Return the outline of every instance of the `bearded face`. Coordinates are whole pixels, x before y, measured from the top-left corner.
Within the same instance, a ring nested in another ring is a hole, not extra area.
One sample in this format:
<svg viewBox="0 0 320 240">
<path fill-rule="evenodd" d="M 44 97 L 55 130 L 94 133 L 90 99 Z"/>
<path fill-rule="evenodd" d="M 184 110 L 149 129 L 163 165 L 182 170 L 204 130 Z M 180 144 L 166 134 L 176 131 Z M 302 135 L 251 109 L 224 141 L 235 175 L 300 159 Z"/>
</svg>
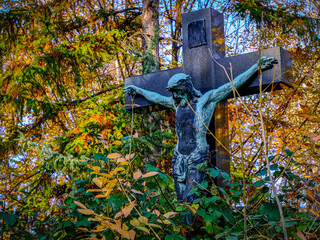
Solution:
<svg viewBox="0 0 320 240">
<path fill-rule="evenodd" d="M 176 87 L 170 90 L 171 92 L 176 106 L 181 105 L 179 106 L 185 107 L 187 105 L 187 101 L 189 101 L 189 97 L 188 90 L 186 86 L 178 86 L 180 87 Z"/>
</svg>

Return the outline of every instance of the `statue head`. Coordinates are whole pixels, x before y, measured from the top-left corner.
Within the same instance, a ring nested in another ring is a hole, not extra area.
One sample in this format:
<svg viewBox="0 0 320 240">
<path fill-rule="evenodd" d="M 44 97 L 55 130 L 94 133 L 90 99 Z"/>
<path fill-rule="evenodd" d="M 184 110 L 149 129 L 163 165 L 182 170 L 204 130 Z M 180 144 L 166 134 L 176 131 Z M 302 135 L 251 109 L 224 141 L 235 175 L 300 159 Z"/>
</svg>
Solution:
<svg viewBox="0 0 320 240">
<path fill-rule="evenodd" d="M 193 103 L 197 102 L 197 99 L 202 96 L 201 92 L 195 89 L 191 81 L 191 77 L 190 76 L 183 73 L 178 73 L 171 77 L 168 82 L 167 89 L 169 91 L 173 94 L 173 98 L 176 106 L 180 104 L 184 107 L 185 106 L 187 101 Z"/>
</svg>

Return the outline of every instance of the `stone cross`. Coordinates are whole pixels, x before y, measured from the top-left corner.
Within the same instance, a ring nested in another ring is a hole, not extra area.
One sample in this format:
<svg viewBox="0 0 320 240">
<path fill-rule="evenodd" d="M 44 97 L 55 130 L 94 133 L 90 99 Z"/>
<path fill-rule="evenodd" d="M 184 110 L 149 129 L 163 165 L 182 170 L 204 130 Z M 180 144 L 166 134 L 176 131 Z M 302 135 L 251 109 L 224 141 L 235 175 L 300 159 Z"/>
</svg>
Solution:
<svg viewBox="0 0 320 240">
<path fill-rule="evenodd" d="M 216 59 L 218 63 L 228 69 L 233 66 L 232 72 L 234 77 L 242 73 L 259 60 L 259 53 L 256 52 L 225 58 L 224 27 L 224 19 L 222 14 L 212 9 L 204 9 L 188 13 L 182 14 L 183 48 L 183 67 L 180 67 L 127 78 L 125 80 L 125 86 L 132 85 L 166 96 L 171 96 L 171 93 L 166 90 L 168 80 L 174 75 L 178 73 L 184 73 L 191 76 L 194 87 L 204 93 L 209 90 L 217 88 L 229 81 L 223 69 L 212 58 Z M 210 147 L 210 158 L 209 165 L 217 167 L 225 172 L 230 173 L 230 157 L 228 152 L 229 144 L 227 99 L 218 104 L 209 127 L 219 141 L 215 141 L 214 137 L 208 134 L 207 141 Z M 261 56 L 274 57 L 278 62 L 278 67 L 263 72 L 263 89 L 267 91 L 281 88 L 279 83 L 283 83 L 289 85 L 291 61 L 289 53 L 281 48 L 273 48 L 261 51 Z M 252 79 L 242 86 L 239 90 L 240 95 L 247 95 L 259 93 L 259 78 L 257 73 Z M 140 110 L 143 108 L 151 111 L 160 108 L 137 94 L 134 99 L 135 109 Z M 225 186 L 229 184 L 219 176 L 216 183 L 220 186 Z M 126 93 L 125 100 L 127 105 L 131 104 L 131 97 Z M 130 106 L 126 106 L 127 111 L 131 109 Z"/>
</svg>

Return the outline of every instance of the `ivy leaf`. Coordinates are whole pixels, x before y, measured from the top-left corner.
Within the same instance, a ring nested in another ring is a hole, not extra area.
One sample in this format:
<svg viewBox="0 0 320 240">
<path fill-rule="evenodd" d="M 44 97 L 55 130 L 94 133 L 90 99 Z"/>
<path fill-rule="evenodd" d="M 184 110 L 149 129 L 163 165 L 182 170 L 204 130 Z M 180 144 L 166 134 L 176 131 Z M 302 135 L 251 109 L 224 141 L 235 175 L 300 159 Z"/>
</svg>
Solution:
<svg viewBox="0 0 320 240">
<path fill-rule="evenodd" d="M 225 172 L 220 171 L 222 172 L 220 173 L 223 178 L 228 181 L 231 181 L 231 178 L 229 174 Z"/>
<path fill-rule="evenodd" d="M 218 176 L 220 172 L 220 169 L 212 169 L 209 174 L 210 176 L 214 178 Z"/>
</svg>

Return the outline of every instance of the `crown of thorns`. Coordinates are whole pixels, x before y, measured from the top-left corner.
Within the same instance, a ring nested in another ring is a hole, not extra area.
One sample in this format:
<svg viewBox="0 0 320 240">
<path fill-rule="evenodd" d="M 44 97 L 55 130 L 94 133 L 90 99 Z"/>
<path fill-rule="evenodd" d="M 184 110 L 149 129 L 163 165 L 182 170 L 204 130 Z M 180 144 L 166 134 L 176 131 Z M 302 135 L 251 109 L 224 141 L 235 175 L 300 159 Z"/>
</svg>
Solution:
<svg viewBox="0 0 320 240">
<path fill-rule="evenodd" d="M 167 87 L 167 90 L 171 90 L 171 89 L 175 88 L 188 80 L 192 79 L 191 78 L 190 76 L 183 73 L 179 73 L 177 74 L 176 74 L 169 79 Z"/>
</svg>

